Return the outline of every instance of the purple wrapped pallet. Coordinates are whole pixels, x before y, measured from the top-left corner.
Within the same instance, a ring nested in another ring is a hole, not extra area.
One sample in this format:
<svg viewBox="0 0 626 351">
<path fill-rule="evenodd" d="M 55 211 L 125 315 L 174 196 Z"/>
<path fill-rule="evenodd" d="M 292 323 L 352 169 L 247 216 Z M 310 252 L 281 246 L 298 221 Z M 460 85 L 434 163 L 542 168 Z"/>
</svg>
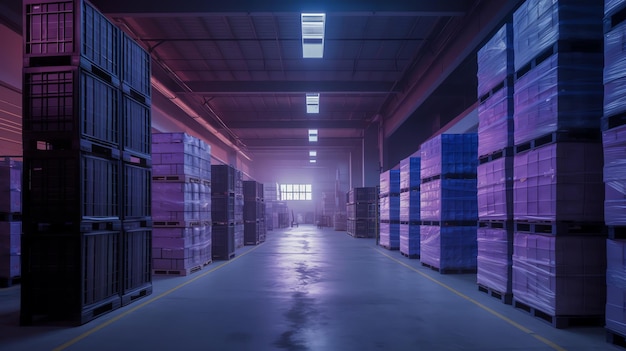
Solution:
<svg viewBox="0 0 626 351">
<path fill-rule="evenodd" d="M 601 40 L 603 32 L 602 26 L 603 6 L 600 1 L 574 0 L 527 0 L 513 13 L 513 30 L 515 58 L 515 70 L 518 70 L 546 49 L 550 48 L 556 41 L 563 40 Z"/>
<path fill-rule="evenodd" d="M 438 179 L 428 182 L 422 183 L 420 195 L 420 219 L 423 221 L 476 221 L 478 217 L 477 212 L 477 183 L 476 179 Z"/>
<path fill-rule="evenodd" d="M 510 283 L 512 278 L 510 275 L 510 269 L 512 265 L 509 247 L 512 247 L 512 239 L 511 235 L 506 229 L 479 227 L 477 231 L 477 283 L 503 294 L 511 293 Z"/>
<path fill-rule="evenodd" d="M 420 148 L 421 166 L 420 176 L 422 180 L 435 176 L 443 174 L 476 174 L 477 160 L 477 148 L 478 140 L 476 132 L 466 134 L 440 134 L 428 140 L 422 144 Z"/>
<path fill-rule="evenodd" d="M 400 224 L 399 230 L 400 234 L 400 252 L 405 255 L 411 258 L 415 258 L 420 256 L 420 225 L 411 223 L 409 224 Z"/>
<path fill-rule="evenodd" d="M 605 15 L 610 15 L 626 6 L 626 1 L 624 0 L 605 0 L 604 3 L 604 11 Z"/>
<path fill-rule="evenodd" d="M 603 222 L 604 218 L 603 208 L 604 198 L 604 185 L 602 179 L 602 145 L 594 143 L 553 143 L 518 154 L 514 156 L 513 205 L 513 212 L 514 220 L 549 221 Z M 571 157 L 576 154 L 576 158 Z"/>
<path fill-rule="evenodd" d="M 506 78 L 514 73 L 513 64 L 513 29 L 511 23 L 505 23 L 483 47 L 478 50 L 477 57 L 478 67 L 477 71 L 478 85 L 478 96 L 479 98 L 504 81 Z"/>
<path fill-rule="evenodd" d="M 626 76 L 626 47 L 624 43 L 626 40 L 626 22 L 623 22 L 604 35 L 604 82 L 605 84 L 612 81 Z"/>
<path fill-rule="evenodd" d="M 198 177 L 205 179 L 211 179 L 210 174 L 210 146 L 202 140 L 184 133 L 154 133 L 152 136 L 152 149 L 153 175 L 186 175 Z"/>
<path fill-rule="evenodd" d="M 513 162 L 513 158 L 508 156 L 478 165 L 477 188 L 478 214 L 479 220 L 510 220 L 512 212 Z"/>
<path fill-rule="evenodd" d="M 394 195 L 388 195 L 390 196 L 383 197 L 379 199 L 379 204 L 380 220 L 400 221 L 400 196 Z"/>
<path fill-rule="evenodd" d="M 211 221 L 211 208 L 210 187 L 204 184 L 198 183 L 183 183 L 153 182 L 152 187 L 152 216 L 155 221 Z"/>
<path fill-rule="evenodd" d="M 419 157 L 408 157 L 401 160 L 400 163 L 400 188 L 401 190 L 419 187 L 421 181 L 420 176 L 421 163 Z"/>
<path fill-rule="evenodd" d="M 420 221 L 420 190 L 412 190 L 400 193 L 400 222 L 413 222 Z"/>
<path fill-rule="evenodd" d="M 621 114 L 626 112 L 626 77 L 622 77 L 624 78 L 619 78 L 606 83 L 604 87 L 605 96 L 604 97 L 604 106 L 603 110 L 604 116 L 609 117 Z M 624 69 L 626 73 L 626 66 Z"/>
<path fill-rule="evenodd" d="M 508 147 L 513 146 L 513 104 L 514 104 L 512 87 L 505 87 L 495 93 L 478 106 L 478 118 L 479 122 L 478 129 L 478 156 L 488 155 Z"/>
<path fill-rule="evenodd" d="M 391 250 L 395 250 L 399 249 L 400 245 L 400 224 L 398 223 L 381 222 L 379 225 L 379 245 L 386 248 Z"/>
<path fill-rule="evenodd" d="M 11 158 L 6 158 L 0 161 L 0 213 L 21 213 L 21 200 L 22 168 L 22 162 Z"/>
<path fill-rule="evenodd" d="M 517 145 L 559 130 L 584 129 L 599 129 L 603 105 L 602 66 L 603 54 L 577 53 L 558 53 L 545 60 L 516 81 L 514 85 L 514 143 Z"/>
<path fill-rule="evenodd" d="M 619 334 L 626 335 L 626 241 L 622 240 L 607 240 L 607 260 L 606 283 L 607 287 L 606 316 L 606 328 Z"/>
<path fill-rule="evenodd" d="M 18 221 L 12 222 L 0 222 L 0 255 L 21 255 L 21 238 L 22 222 Z"/>
<path fill-rule="evenodd" d="M 547 235 L 514 233 L 513 270 L 513 293 L 515 300 L 538 310 L 551 316 L 595 316 L 604 314 L 606 297 L 606 239 L 601 236 L 553 236 Z"/>
<path fill-rule="evenodd" d="M 613 226 L 621 226 L 626 225 L 626 125 L 603 131 L 604 159 L 604 173 L 605 190 L 604 217 L 606 225 Z"/>
<path fill-rule="evenodd" d="M 400 170 L 395 170 L 391 169 L 380 174 L 379 179 L 380 177 L 380 194 L 395 194 L 400 193 Z"/>
</svg>

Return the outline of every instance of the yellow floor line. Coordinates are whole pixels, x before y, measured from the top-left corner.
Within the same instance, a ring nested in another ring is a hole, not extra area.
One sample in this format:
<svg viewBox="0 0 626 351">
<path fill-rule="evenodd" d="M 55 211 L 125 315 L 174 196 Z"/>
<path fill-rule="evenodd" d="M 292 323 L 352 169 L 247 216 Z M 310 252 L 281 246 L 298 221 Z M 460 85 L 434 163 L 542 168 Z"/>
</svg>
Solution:
<svg viewBox="0 0 626 351">
<path fill-rule="evenodd" d="M 547 339 L 537 334 L 531 330 L 525 327 L 505 316 L 464 294 L 440 281 L 401 261 L 385 253 L 378 249 L 374 249 L 382 255 L 411 270 L 419 274 L 425 278 L 441 286 L 455 294 L 471 302 L 482 309 L 490 313 L 500 319 L 508 323 L 523 332 L 528 334 L 557 351 L 566 351 L 566 349 Z"/>
<path fill-rule="evenodd" d="M 121 314 L 120 314 L 101 324 L 85 332 L 65 343 L 53 349 L 53 351 L 59 351 L 63 350 L 96 332 L 108 326 L 130 314 L 180 289 L 185 286 L 190 284 L 223 267 L 241 258 L 260 247 L 261 246 L 255 246 L 255 247 L 244 253 L 218 266 L 196 276 L 192 279 L 180 284 L 161 294 L 155 297 L 137 305 Z"/>
</svg>

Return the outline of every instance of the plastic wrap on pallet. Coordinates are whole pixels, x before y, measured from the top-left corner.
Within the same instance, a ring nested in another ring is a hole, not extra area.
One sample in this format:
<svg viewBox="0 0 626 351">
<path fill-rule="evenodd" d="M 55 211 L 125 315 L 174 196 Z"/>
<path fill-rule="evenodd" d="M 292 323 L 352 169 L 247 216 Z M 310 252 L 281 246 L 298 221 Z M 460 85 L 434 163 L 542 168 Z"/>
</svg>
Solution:
<svg viewBox="0 0 626 351">
<path fill-rule="evenodd" d="M 626 241 L 622 240 L 607 240 L 607 265 L 606 280 L 607 290 L 606 313 L 606 328 L 626 336 Z"/>
<path fill-rule="evenodd" d="M 380 219 L 383 220 L 400 221 L 400 195 L 390 195 L 379 199 L 380 206 L 379 204 Z"/>
<path fill-rule="evenodd" d="M 512 264 L 509 247 L 512 247 L 512 234 L 505 229 L 479 227 L 477 231 L 477 283 L 492 289 L 503 294 L 511 293 L 509 284 L 512 278 L 509 270 Z"/>
<path fill-rule="evenodd" d="M 410 191 L 402 192 L 400 195 L 400 221 L 404 222 L 415 221 L 420 221 L 420 190 L 412 190 Z"/>
<path fill-rule="evenodd" d="M 408 157 L 400 161 L 400 189 L 407 189 L 417 187 L 421 184 L 420 173 L 421 165 L 419 157 Z"/>
<path fill-rule="evenodd" d="M 626 22 L 623 22 L 608 32 L 604 36 L 604 82 L 605 84 L 609 82 L 626 76 L 626 47 L 624 43 L 626 40 Z"/>
<path fill-rule="evenodd" d="M 413 256 L 420 255 L 420 224 L 410 224 L 400 224 L 399 232 L 400 240 L 400 252 L 410 257 Z"/>
<path fill-rule="evenodd" d="M 605 84 L 604 89 L 605 94 L 604 101 L 604 107 L 603 111 L 604 115 L 608 117 L 617 115 L 626 112 L 626 77 L 616 79 Z M 626 66 L 624 70 L 626 73 Z"/>
<path fill-rule="evenodd" d="M 466 134 L 441 134 L 423 143 L 420 148 L 421 166 L 420 177 L 423 179 L 442 174 L 475 174 L 477 165 L 477 150 L 478 140 L 476 132 Z"/>
<path fill-rule="evenodd" d="M 605 0 L 604 3 L 604 13 L 607 14 L 611 14 L 617 10 L 625 6 L 626 5 L 626 1 L 624 0 Z"/>
<path fill-rule="evenodd" d="M 541 311 L 551 316 L 573 316 L 600 315 L 604 314 L 606 297 L 606 239 L 601 236 L 554 236 L 534 234 L 516 233 L 514 235 L 513 264 L 513 295 L 516 300 Z"/>
<path fill-rule="evenodd" d="M 203 247 L 212 242 L 212 229 L 210 225 L 200 225 L 202 226 L 186 227 L 157 227 L 153 228 L 152 248 L 180 249 L 196 247 Z M 172 258 L 162 256 L 159 258 Z"/>
<path fill-rule="evenodd" d="M 400 245 L 400 223 L 391 223 L 381 222 L 379 225 L 379 245 L 391 249 L 399 249 Z"/>
<path fill-rule="evenodd" d="M 514 220 L 551 221 L 603 222 L 604 218 L 603 207 L 604 197 L 602 145 L 594 143 L 555 143 L 546 145 L 518 154 L 514 156 L 513 203 Z"/>
<path fill-rule="evenodd" d="M 391 169 L 380 174 L 379 179 L 380 177 L 380 194 L 400 193 L 400 170 L 395 170 Z"/>
<path fill-rule="evenodd" d="M 501 150 L 507 147 L 513 146 L 513 95 L 512 87 L 505 87 L 495 93 L 478 106 L 478 118 L 479 122 L 478 129 L 478 155 L 480 156 L 492 154 L 493 152 Z"/>
<path fill-rule="evenodd" d="M 603 5 L 601 1 L 572 0 L 527 0 L 513 13 L 513 30 L 515 59 L 514 57 L 516 71 L 551 46 L 558 40 L 601 40 L 602 32 Z"/>
<path fill-rule="evenodd" d="M 482 220 L 509 220 L 509 217 L 512 212 L 512 196 L 513 174 L 512 159 L 509 155 L 478 166 L 477 187 L 478 217 Z"/>
<path fill-rule="evenodd" d="M 476 268 L 477 246 L 477 226 L 449 226 L 451 227 L 428 226 L 422 225 L 420 228 L 420 258 L 421 262 L 441 270 L 470 270 Z"/>
<path fill-rule="evenodd" d="M 184 133 L 154 133 L 152 136 L 152 151 L 153 175 L 186 175 L 195 176 L 204 179 L 211 179 L 210 146 L 202 140 Z"/>
<path fill-rule="evenodd" d="M 505 23 L 483 47 L 478 50 L 477 56 L 478 68 L 477 72 L 478 84 L 478 98 L 488 92 L 506 79 L 509 75 L 513 74 L 513 31 L 511 23 Z"/>
<path fill-rule="evenodd" d="M 201 183 L 183 183 L 153 182 L 152 187 L 152 216 L 155 221 L 211 221 L 211 198 L 210 187 Z"/>
<path fill-rule="evenodd" d="M 516 145 L 545 135 L 558 130 L 599 128 L 603 105 L 602 66 L 602 54 L 576 53 L 558 53 L 550 57 L 517 80 L 514 85 L 514 141 Z"/>
<path fill-rule="evenodd" d="M 21 240 L 22 222 L 18 221 L 12 222 L 0 222 L 0 256 L 5 255 L 21 255 Z"/>
<path fill-rule="evenodd" d="M 427 221 L 476 221 L 478 217 L 477 198 L 477 179 L 438 179 L 421 184 L 420 201 L 420 219 Z"/>
<path fill-rule="evenodd" d="M 5 158 L 4 160 L 0 160 L 0 212 L 9 213 L 21 213 L 22 171 L 22 162 L 11 158 Z"/>
<path fill-rule="evenodd" d="M 603 132 L 604 159 L 604 173 L 605 190 L 604 217 L 606 225 L 617 226 L 626 225 L 626 125 L 624 125 L 619 127 L 607 130 Z"/>
</svg>

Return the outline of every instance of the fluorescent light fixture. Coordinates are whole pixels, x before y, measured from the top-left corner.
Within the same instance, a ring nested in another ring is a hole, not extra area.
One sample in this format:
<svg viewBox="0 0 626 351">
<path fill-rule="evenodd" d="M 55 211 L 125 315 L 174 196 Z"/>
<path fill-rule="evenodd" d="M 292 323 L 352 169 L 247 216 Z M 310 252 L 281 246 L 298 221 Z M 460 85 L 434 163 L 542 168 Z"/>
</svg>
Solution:
<svg viewBox="0 0 626 351">
<path fill-rule="evenodd" d="M 318 140 L 318 130 L 316 129 L 309 129 L 308 135 L 309 137 L 309 141 L 312 142 L 317 142 Z"/>
<path fill-rule="evenodd" d="M 316 160 L 314 159 L 310 159 L 310 163 L 316 163 Z"/>
<path fill-rule="evenodd" d="M 314 150 L 310 151 L 309 152 L 309 156 L 311 157 L 315 157 L 317 156 L 317 152 Z"/>
<path fill-rule="evenodd" d="M 302 13 L 301 16 L 302 38 L 303 56 L 305 58 L 322 58 L 324 49 L 325 19 L 325 13 Z"/>
<path fill-rule="evenodd" d="M 313 114 L 314 113 L 319 113 L 319 108 L 320 94 L 318 93 L 306 93 L 306 109 L 307 113 Z"/>
</svg>

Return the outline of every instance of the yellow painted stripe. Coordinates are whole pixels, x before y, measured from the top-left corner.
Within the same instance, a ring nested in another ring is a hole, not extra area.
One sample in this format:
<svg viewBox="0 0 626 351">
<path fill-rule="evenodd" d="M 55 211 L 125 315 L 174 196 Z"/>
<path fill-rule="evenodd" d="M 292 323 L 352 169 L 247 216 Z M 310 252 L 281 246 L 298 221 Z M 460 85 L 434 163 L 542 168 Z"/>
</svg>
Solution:
<svg viewBox="0 0 626 351">
<path fill-rule="evenodd" d="M 53 351 L 59 351 L 64 350 L 74 344 L 94 333 L 110 325 L 136 311 L 180 289 L 185 286 L 190 284 L 223 267 L 241 258 L 260 247 L 261 246 L 256 246 L 248 251 L 228 261 L 197 276 L 166 291 L 155 297 L 137 305 L 130 309 L 85 332 L 63 344 L 53 349 Z"/>
<path fill-rule="evenodd" d="M 523 332 L 528 334 L 557 351 L 567 351 L 564 348 L 549 340 L 544 337 L 537 334 L 533 331 L 527 328 L 505 316 L 464 294 L 444 283 L 397 259 L 385 253 L 378 249 L 374 249 L 382 255 L 411 270 L 419 274 L 425 278 L 439 285 L 457 295 L 471 302 L 482 309 L 490 313 L 500 319 L 508 323 Z"/>
</svg>

